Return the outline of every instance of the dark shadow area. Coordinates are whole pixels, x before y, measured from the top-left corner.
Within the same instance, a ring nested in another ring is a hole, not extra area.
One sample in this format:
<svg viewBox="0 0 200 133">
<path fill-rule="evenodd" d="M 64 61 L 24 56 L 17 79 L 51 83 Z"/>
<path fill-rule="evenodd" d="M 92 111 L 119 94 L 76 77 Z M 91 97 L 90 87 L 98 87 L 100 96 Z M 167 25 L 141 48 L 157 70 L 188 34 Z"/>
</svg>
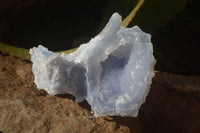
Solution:
<svg viewBox="0 0 200 133">
<path fill-rule="evenodd" d="M 75 103 L 75 97 L 72 95 L 65 93 L 67 94 L 60 94 L 54 95 L 60 98 L 65 98 L 63 99 L 67 98 L 73 100 Z"/>
<path fill-rule="evenodd" d="M 116 116 L 112 116 L 112 120 L 106 120 L 108 121 L 112 121 L 116 122 L 121 125 L 128 127 L 130 129 L 131 133 L 141 133 L 140 128 L 140 124 L 139 119 L 137 116 L 136 118 L 132 117 L 126 117 Z"/>
<path fill-rule="evenodd" d="M 165 25 L 152 36 L 152 42 L 154 45 L 154 53 L 155 57 L 157 60 L 156 69 L 160 71 L 185 75 L 200 75 L 200 58 L 199 60 L 200 54 L 200 36 L 200 1 L 195 0 L 193 1 L 189 1 L 184 9 L 181 11 Z"/>
<path fill-rule="evenodd" d="M 85 99 L 84 101 L 83 101 L 79 103 L 77 103 L 79 106 L 88 110 L 91 111 L 91 107 Z M 73 95 L 67 94 L 56 94 L 58 95 L 54 95 L 60 98 L 65 98 L 63 99 L 67 98 L 73 100 L 75 103 L 75 97 Z"/>
<path fill-rule="evenodd" d="M 85 100 L 82 102 L 78 103 L 80 107 L 84 108 L 90 111 L 91 113 L 91 107 L 87 101 Z"/>
<path fill-rule="evenodd" d="M 104 8 L 106 4 L 107 0 L 99 0 L 95 1 L 89 0 L 83 1 L 79 0 L 73 1 L 59 0 L 61 1 L 47 0 L 38 0 L 22 1 L 2 0 L 0 3 L 0 19 L 1 17 L 0 26 L 0 41 L 16 46 L 26 48 L 30 48 L 37 45 L 41 44 L 47 47 L 51 50 L 56 51 L 60 50 L 64 50 L 76 47 L 81 44 L 89 41 L 92 36 L 96 35 L 99 31 L 99 26 L 104 12 Z"/>
</svg>

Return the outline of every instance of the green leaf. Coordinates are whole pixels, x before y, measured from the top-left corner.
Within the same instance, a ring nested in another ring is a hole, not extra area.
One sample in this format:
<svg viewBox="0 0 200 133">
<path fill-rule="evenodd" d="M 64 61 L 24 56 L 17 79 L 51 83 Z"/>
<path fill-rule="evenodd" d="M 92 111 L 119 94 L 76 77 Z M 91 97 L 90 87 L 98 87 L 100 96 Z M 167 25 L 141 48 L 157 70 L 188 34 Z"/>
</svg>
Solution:
<svg viewBox="0 0 200 133">
<path fill-rule="evenodd" d="M 2 51 L 2 52 L 7 54 L 12 55 L 23 58 L 30 60 L 30 56 L 29 51 L 28 49 L 20 48 L 12 46 L 9 45 L 4 43 L 0 42 L 0 51 Z"/>
<path fill-rule="evenodd" d="M 56 52 L 56 53 L 60 53 L 61 54 L 62 53 L 69 54 L 76 51 L 78 48 L 75 48 L 73 49 L 61 51 Z"/>
<path fill-rule="evenodd" d="M 16 47 L 0 42 L 0 51 L 2 51 L 4 53 L 15 56 L 30 60 L 31 58 L 30 54 L 29 53 L 29 49 L 20 48 Z M 63 51 L 59 51 L 55 53 L 61 53 L 59 54 L 63 53 L 68 54 L 73 52 L 77 50 L 79 48 L 76 48 L 72 49 Z"/>
<path fill-rule="evenodd" d="M 161 28 L 174 17 L 175 17 L 178 12 L 185 8 L 186 5 L 189 0 L 146 0 L 144 4 L 137 13 L 137 14 L 134 18 L 134 22 L 133 20 L 130 24 L 130 26 L 137 25 L 143 29 L 144 31 L 152 34 L 159 30 Z"/>
</svg>

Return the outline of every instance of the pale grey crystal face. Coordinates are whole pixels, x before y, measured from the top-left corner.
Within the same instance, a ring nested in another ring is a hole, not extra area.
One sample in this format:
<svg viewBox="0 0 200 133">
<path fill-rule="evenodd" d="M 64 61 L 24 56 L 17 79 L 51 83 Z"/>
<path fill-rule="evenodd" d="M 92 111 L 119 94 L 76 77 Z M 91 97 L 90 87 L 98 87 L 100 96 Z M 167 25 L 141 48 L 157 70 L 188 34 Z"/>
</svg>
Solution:
<svg viewBox="0 0 200 133">
<path fill-rule="evenodd" d="M 45 89 L 49 94 L 53 95 L 67 93 L 74 95 L 76 98 L 76 102 L 80 102 L 84 100 L 86 98 L 87 90 L 85 82 L 86 78 L 85 77 L 86 70 L 82 65 L 78 63 L 74 63 L 71 61 L 64 60 L 64 58 L 58 54 L 52 52 L 42 46 L 38 46 L 38 48 L 34 48 L 30 50 L 31 55 L 31 59 L 33 63 L 32 71 L 33 71 L 35 78 L 34 82 L 37 86 L 38 89 Z"/>
<path fill-rule="evenodd" d="M 48 93 L 53 95 L 57 94 L 68 93 L 74 95 L 76 98 L 76 102 L 80 102 L 86 99 L 94 112 L 95 116 L 117 115 L 124 116 L 137 116 L 140 105 L 144 102 L 149 90 L 152 78 L 154 75 L 154 66 L 156 61 L 153 56 L 153 50 L 151 42 L 151 36 L 148 34 L 143 32 L 139 27 L 135 26 L 132 28 L 125 28 L 121 26 L 121 17 L 118 13 L 114 13 L 106 26 L 101 33 L 91 40 L 86 44 L 81 45 L 77 51 L 68 55 L 64 54 L 60 55 L 49 51 L 42 46 L 30 50 L 31 55 L 31 59 L 33 63 L 33 72 L 35 76 L 35 82 L 38 88 L 47 90 Z"/>
</svg>

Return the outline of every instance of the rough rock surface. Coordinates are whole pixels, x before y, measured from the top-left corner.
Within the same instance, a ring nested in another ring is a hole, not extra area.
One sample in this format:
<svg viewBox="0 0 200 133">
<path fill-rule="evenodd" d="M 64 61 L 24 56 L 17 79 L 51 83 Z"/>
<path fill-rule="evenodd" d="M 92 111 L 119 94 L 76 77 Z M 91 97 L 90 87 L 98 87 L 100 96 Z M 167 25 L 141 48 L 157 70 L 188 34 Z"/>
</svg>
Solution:
<svg viewBox="0 0 200 133">
<path fill-rule="evenodd" d="M 196 133 L 200 132 L 200 125 L 199 127 L 200 119 L 200 77 L 189 77 L 157 72 L 153 80 L 150 91 L 145 103 L 142 105 L 137 118 L 127 117 L 100 117 L 96 118 L 91 112 L 90 107 L 86 101 L 79 104 L 76 104 L 73 97 L 69 95 L 64 95 L 52 96 L 41 90 L 37 90 L 33 82 L 33 75 L 31 69 L 32 64 L 28 61 L 0 53 L 0 132 L 7 133 L 38 133 L 36 132 L 44 133 L 51 132 L 49 133 L 84 132 L 86 133 L 91 132 L 114 132 L 153 133 L 161 132 L 164 133 Z"/>
</svg>

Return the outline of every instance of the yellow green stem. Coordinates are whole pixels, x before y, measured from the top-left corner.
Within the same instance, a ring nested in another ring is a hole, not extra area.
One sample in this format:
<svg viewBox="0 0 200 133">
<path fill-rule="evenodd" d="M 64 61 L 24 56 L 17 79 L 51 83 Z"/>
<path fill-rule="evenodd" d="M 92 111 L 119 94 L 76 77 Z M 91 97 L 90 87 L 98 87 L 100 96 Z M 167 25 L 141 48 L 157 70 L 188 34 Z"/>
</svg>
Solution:
<svg viewBox="0 0 200 133">
<path fill-rule="evenodd" d="M 138 0 L 138 2 L 136 6 L 124 20 L 123 19 L 122 25 L 125 27 L 127 27 L 133 19 L 135 16 L 137 12 L 143 4 L 144 4 L 145 0 Z"/>
</svg>

